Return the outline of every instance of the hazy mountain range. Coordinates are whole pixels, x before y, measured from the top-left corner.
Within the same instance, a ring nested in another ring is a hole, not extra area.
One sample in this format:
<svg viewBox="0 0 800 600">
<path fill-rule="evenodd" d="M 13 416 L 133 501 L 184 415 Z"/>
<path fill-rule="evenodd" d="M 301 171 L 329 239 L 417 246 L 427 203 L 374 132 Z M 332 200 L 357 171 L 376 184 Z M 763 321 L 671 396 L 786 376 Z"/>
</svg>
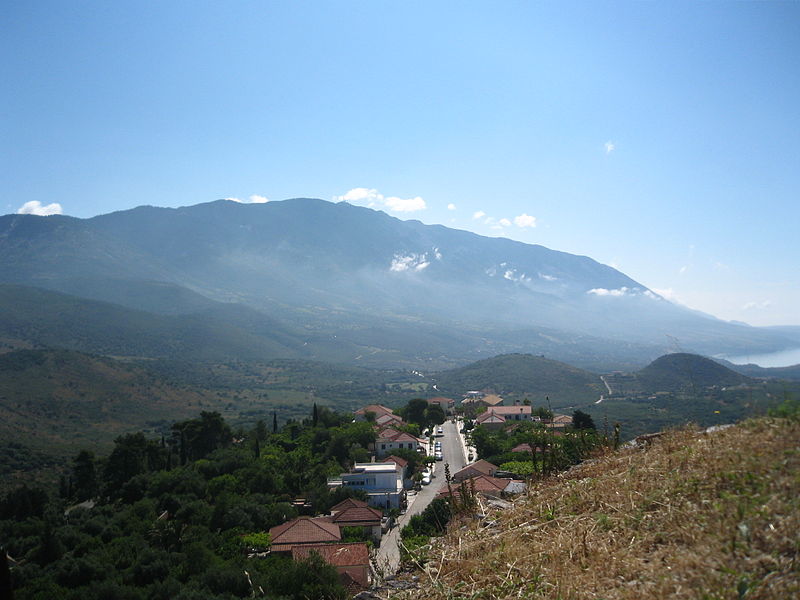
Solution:
<svg viewBox="0 0 800 600">
<path fill-rule="evenodd" d="M 800 332 L 792 328 L 758 328 L 726 322 L 671 303 L 619 271 L 588 258 L 533 245 L 399 219 L 365 208 L 313 199 L 298 199 L 262 204 L 241 204 L 224 200 L 175 209 L 146 206 L 87 219 L 58 216 L 7 215 L 0 218 L 0 282 L 6 283 L 1 294 L 0 338 L 11 346 L 25 342 L 93 351 L 148 356 L 165 356 L 185 352 L 191 359 L 300 357 L 384 366 L 397 365 L 439 368 L 505 352 L 532 352 L 598 369 L 642 365 L 667 351 L 682 350 L 706 354 L 767 352 L 800 345 Z M 47 295 L 41 288 L 66 294 Z"/>
</svg>

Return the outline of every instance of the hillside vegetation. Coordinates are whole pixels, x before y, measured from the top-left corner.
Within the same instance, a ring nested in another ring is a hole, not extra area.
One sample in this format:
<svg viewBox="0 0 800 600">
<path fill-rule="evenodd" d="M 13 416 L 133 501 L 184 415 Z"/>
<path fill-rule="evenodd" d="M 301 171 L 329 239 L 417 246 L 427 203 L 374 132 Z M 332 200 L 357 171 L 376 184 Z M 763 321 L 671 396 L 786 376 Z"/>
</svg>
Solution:
<svg viewBox="0 0 800 600">
<path fill-rule="evenodd" d="M 728 368 L 708 358 L 688 353 L 674 353 L 660 357 L 636 373 L 636 381 L 642 389 L 648 392 L 690 390 L 711 386 L 732 386 L 753 383 L 751 378 L 735 372 Z"/>
<path fill-rule="evenodd" d="M 800 421 L 795 417 L 751 420 L 723 430 L 707 433 L 688 428 L 670 431 L 646 446 L 621 450 L 583 464 L 562 475 L 539 481 L 512 509 L 489 516 L 483 523 L 470 522 L 452 528 L 441 545 L 431 549 L 420 587 L 403 598 L 453 599 L 457 598 L 626 599 L 656 598 L 731 599 L 788 599 L 800 595 L 800 550 L 797 536 L 800 526 Z M 484 526 L 497 518 L 497 526 Z"/>
<path fill-rule="evenodd" d="M 598 375 L 557 361 L 527 354 L 509 354 L 494 357 L 472 363 L 464 367 L 453 369 L 440 373 L 433 377 L 439 390 L 443 393 L 459 396 L 470 390 L 489 390 L 512 399 L 527 397 L 535 404 L 545 404 L 545 398 L 549 397 L 555 407 L 595 401 L 605 389 Z"/>
</svg>

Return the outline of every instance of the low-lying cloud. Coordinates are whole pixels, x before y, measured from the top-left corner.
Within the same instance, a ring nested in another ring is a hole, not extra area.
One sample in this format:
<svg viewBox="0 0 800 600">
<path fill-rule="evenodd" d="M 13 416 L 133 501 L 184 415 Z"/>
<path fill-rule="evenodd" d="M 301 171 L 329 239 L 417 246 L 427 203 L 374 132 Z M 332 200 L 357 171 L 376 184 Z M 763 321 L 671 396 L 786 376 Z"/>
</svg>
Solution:
<svg viewBox="0 0 800 600">
<path fill-rule="evenodd" d="M 40 201 L 30 201 L 25 203 L 17 210 L 17 214 L 26 214 L 39 216 L 62 215 L 62 206 L 58 203 L 53 203 L 46 205 L 42 205 Z"/>
<path fill-rule="evenodd" d="M 395 196 L 385 196 L 374 188 L 368 188 L 361 187 L 354 188 L 342 195 L 333 197 L 337 201 L 342 201 L 357 205 L 365 206 L 369 208 L 386 208 L 394 212 L 415 212 L 427 209 L 426 201 L 420 196 L 409 198 L 402 198 Z"/>
<path fill-rule="evenodd" d="M 264 196 L 254 194 L 249 196 L 249 198 L 245 200 L 235 197 L 230 197 L 224 199 L 226 200 L 244 204 L 258 204 L 270 202 L 268 198 Z"/>
</svg>

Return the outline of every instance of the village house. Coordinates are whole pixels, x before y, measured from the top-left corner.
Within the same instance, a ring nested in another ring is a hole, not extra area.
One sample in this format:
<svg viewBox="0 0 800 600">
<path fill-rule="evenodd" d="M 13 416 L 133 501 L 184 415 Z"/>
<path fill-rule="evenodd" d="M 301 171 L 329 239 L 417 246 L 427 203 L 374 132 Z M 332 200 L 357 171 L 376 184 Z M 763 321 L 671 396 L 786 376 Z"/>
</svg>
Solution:
<svg viewBox="0 0 800 600">
<path fill-rule="evenodd" d="M 396 427 L 405 425 L 405 423 L 400 416 L 393 414 L 384 414 L 379 416 L 375 420 L 375 424 L 379 427 Z"/>
<path fill-rule="evenodd" d="M 412 473 L 409 472 L 408 461 L 400 457 L 391 455 L 380 461 L 386 463 L 390 462 L 396 464 L 404 485 L 406 489 L 413 487 Z"/>
<path fill-rule="evenodd" d="M 370 420 L 369 416 L 372 415 L 372 421 L 382 416 L 394 414 L 393 413 L 392 409 L 386 407 L 378 404 L 374 404 L 372 405 L 368 405 L 354 412 L 355 421 L 365 421 Z"/>
<path fill-rule="evenodd" d="M 325 562 L 335 567 L 339 574 L 340 580 L 346 589 L 353 595 L 370 587 L 371 582 L 369 572 L 369 550 L 366 543 L 339 543 L 297 546 L 292 549 L 292 559 L 297 560 L 307 559 L 315 551 Z"/>
<path fill-rule="evenodd" d="M 500 429 L 504 427 L 506 423 L 505 417 L 495 414 L 492 410 L 488 410 L 478 416 L 476 420 L 476 425 L 480 425 L 490 430 Z"/>
<path fill-rule="evenodd" d="M 462 401 L 461 405 L 464 411 L 465 416 L 473 417 L 483 408 L 491 408 L 503 405 L 503 398 L 494 394 L 484 394 L 480 393 L 479 395 L 467 395 Z"/>
<path fill-rule="evenodd" d="M 459 483 L 464 480 L 482 475 L 493 477 L 499 469 L 497 466 L 483 459 L 481 459 L 463 468 L 452 475 L 452 480 L 457 483 Z"/>
<path fill-rule="evenodd" d="M 443 411 L 445 415 L 450 416 L 452 415 L 455 407 L 455 400 L 449 398 L 441 397 L 436 397 L 434 398 L 428 399 L 428 403 L 432 405 L 438 405 Z"/>
<path fill-rule="evenodd" d="M 349 498 L 333 507 L 331 510 L 331 521 L 340 527 L 355 527 L 360 528 L 373 539 L 376 545 L 379 545 L 382 537 L 382 531 L 381 524 L 383 513 L 376 509 L 371 507 L 365 502 L 353 498 Z"/>
<path fill-rule="evenodd" d="M 377 457 L 381 458 L 391 454 L 395 450 L 400 449 L 404 449 L 417 451 L 419 447 L 426 442 L 407 433 L 398 431 L 392 428 L 386 428 L 379 432 L 375 442 L 374 451 Z"/>
<path fill-rule="evenodd" d="M 453 483 L 450 485 L 445 485 L 437 494 L 437 498 L 444 498 L 449 496 L 460 497 L 462 485 L 470 492 L 474 491 L 477 494 L 488 497 L 500 497 L 504 495 L 511 495 L 521 493 L 526 487 L 524 482 L 511 479 L 503 479 L 481 474 L 476 476 L 465 479 L 462 483 Z"/>
<path fill-rule="evenodd" d="M 298 546 L 339 542 L 341 538 L 340 528 L 327 517 L 319 517 L 315 518 L 304 516 L 274 527 L 269 530 L 271 544 L 270 548 L 272 552 L 291 552 L 293 547 Z"/>
<path fill-rule="evenodd" d="M 386 463 L 356 463 L 350 473 L 342 473 L 340 482 L 330 482 L 334 485 L 338 484 L 365 491 L 368 497 L 367 503 L 372 507 L 385 508 L 400 508 L 405 502 L 405 495 L 401 471 L 395 461 Z"/>
</svg>

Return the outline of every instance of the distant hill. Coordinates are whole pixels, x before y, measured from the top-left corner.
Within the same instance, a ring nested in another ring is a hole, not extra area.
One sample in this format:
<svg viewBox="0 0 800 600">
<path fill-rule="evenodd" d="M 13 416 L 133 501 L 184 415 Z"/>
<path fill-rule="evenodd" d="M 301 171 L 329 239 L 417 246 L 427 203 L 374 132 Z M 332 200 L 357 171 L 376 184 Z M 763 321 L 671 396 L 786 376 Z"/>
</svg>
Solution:
<svg viewBox="0 0 800 600">
<path fill-rule="evenodd" d="M 199 413 L 204 407 L 219 406 L 219 401 L 213 394 L 185 386 L 174 386 L 141 368 L 105 358 L 63 350 L 21 350 L 0 354 L 0 438 L 9 442 L 22 443 L 55 456 L 63 451 L 81 446 L 94 447 L 110 443 L 116 435 L 160 422 L 167 422 Z"/>
<path fill-rule="evenodd" d="M 738 365 L 725 360 L 719 360 L 719 362 L 734 371 L 743 375 L 753 378 L 778 379 L 796 381 L 800 381 L 800 365 L 796 365 L 784 367 L 770 367 L 766 368 L 755 364 L 750 364 Z"/>
<path fill-rule="evenodd" d="M 691 391 L 697 388 L 704 388 L 712 386 L 731 386 L 755 383 L 752 379 L 734 371 L 706 357 L 685 353 L 674 353 L 660 357 L 634 375 L 642 391 L 652 393 L 662 391 Z"/>
<path fill-rule="evenodd" d="M 528 354 L 509 354 L 478 361 L 463 367 L 442 372 L 432 376 L 438 390 L 444 394 L 459 396 L 470 390 L 490 390 L 496 393 L 522 400 L 525 396 L 535 405 L 545 405 L 548 396 L 552 406 L 557 407 L 596 400 L 606 389 L 598 375 L 560 362 Z"/>
<path fill-rule="evenodd" d="M 0 217 L 0 282 L 50 289 L 165 316 L 205 315 L 186 324 L 163 323 L 187 338 L 186 348 L 197 347 L 184 328 L 214 327 L 235 315 L 232 305 L 252 310 L 244 331 L 233 319 L 230 339 L 219 346 L 220 352 L 253 342 L 253 355 L 284 348 L 285 355 L 384 366 L 411 364 L 433 370 L 499 353 L 522 352 L 539 354 L 584 365 L 642 365 L 662 353 L 666 334 L 679 338 L 683 347 L 707 354 L 774 351 L 797 344 L 793 332 L 731 324 L 673 304 L 621 272 L 591 259 L 519 242 L 398 219 L 370 209 L 312 199 L 296 199 L 256 205 L 219 201 L 174 209 L 145 206 L 86 219 L 59 216 L 8 215 Z M 301 331 L 319 347 L 299 335 L 303 350 L 287 340 L 260 336 L 258 318 L 274 331 L 281 326 L 292 336 Z"/>
<path fill-rule="evenodd" d="M 735 422 L 745 417 L 762 414 L 782 402 L 786 394 L 800 396 L 800 384 L 778 380 L 768 382 L 756 380 L 736 372 L 706 357 L 684 353 L 677 353 L 662 356 L 643 369 L 629 375 L 615 374 L 604 376 L 614 392 L 600 403 L 586 406 L 585 410 L 597 420 L 622 423 L 622 436 L 627 439 L 633 436 L 691 422 L 706 426 Z"/>
</svg>

